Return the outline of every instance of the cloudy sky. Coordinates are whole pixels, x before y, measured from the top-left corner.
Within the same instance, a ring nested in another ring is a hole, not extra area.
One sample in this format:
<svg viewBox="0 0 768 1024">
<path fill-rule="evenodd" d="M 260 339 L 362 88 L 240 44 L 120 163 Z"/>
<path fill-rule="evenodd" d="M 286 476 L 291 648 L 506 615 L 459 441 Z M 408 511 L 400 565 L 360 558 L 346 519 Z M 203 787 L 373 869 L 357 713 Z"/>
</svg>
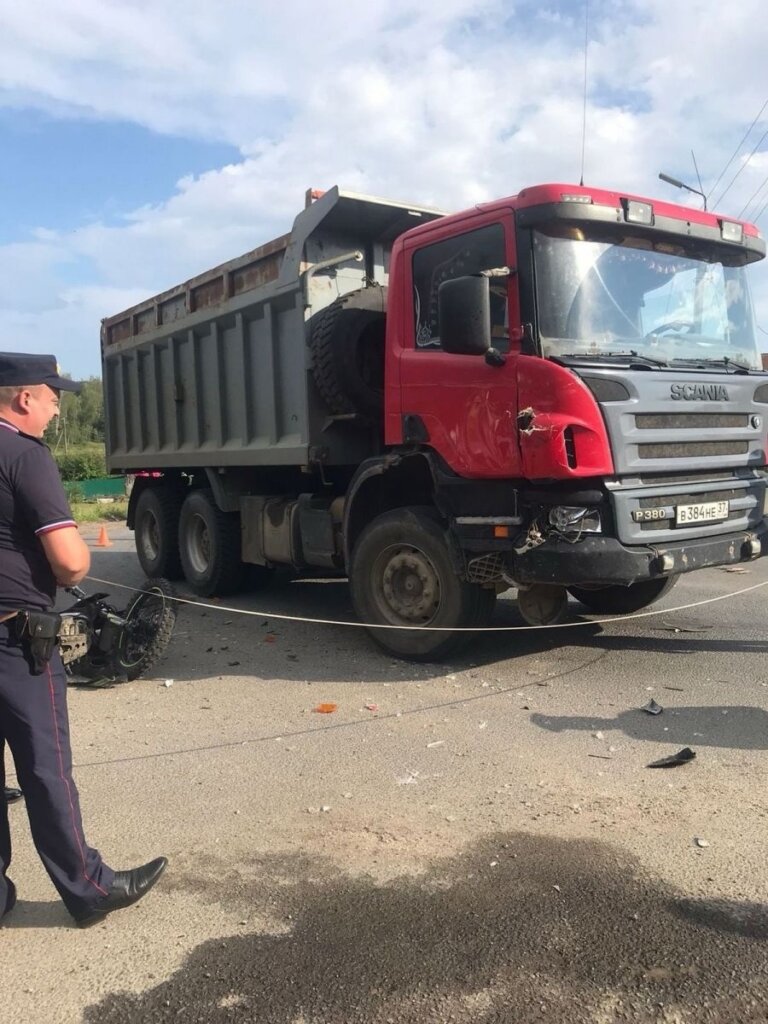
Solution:
<svg viewBox="0 0 768 1024">
<path fill-rule="evenodd" d="M 0 0 L 0 348 L 54 352 L 74 376 L 99 374 L 99 319 L 287 230 L 308 189 L 333 186 L 454 210 L 543 181 L 575 182 L 580 178 L 584 68 L 585 0 L 367 0 L 358 4 L 249 0 Z M 768 20 L 762 0 L 590 0 L 585 183 L 678 201 L 686 194 L 657 180 L 661 170 L 697 186 L 692 150 L 711 204 L 727 215 L 755 219 L 768 232 Z M 768 352 L 768 268 L 761 264 L 753 273 L 753 290 Z"/>
</svg>

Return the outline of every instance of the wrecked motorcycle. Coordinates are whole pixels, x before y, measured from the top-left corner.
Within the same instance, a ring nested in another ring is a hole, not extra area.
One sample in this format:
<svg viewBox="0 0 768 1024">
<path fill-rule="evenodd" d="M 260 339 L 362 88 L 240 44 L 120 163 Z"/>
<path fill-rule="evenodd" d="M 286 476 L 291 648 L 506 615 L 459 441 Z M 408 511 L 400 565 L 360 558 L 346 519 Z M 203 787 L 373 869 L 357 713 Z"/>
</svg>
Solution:
<svg viewBox="0 0 768 1024">
<path fill-rule="evenodd" d="M 109 593 L 88 594 L 79 587 L 66 588 L 77 599 L 75 604 L 61 612 L 61 625 L 59 631 L 59 650 L 70 682 L 82 685 L 101 686 L 120 681 L 134 680 L 147 671 L 165 651 L 171 639 L 177 615 L 177 605 L 173 588 L 165 579 L 149 579 L 142 589 L 132 594 L 126 607 L 120 611 L 108 601 Z"/>
</svg>

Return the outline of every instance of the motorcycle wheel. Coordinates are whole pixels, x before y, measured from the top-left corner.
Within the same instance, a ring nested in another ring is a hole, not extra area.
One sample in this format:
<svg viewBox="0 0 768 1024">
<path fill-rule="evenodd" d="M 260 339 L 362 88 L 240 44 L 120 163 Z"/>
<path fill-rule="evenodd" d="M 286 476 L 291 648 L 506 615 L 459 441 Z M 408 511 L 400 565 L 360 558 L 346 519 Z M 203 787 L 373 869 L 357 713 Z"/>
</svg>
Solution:
<svg viewBox="0 0 768 1024">
<path fill-rule="evenodd" d="M 161 579 L 150 579 L 121 614 L 125 622 L 118 635 L 114 659 L 114 668 L 119 675 L 133 681 L 147 671 L 164 653 L 171 639 L 176 619 L 177 609 L 174 590 L 168 581 Z"/>
</svg>

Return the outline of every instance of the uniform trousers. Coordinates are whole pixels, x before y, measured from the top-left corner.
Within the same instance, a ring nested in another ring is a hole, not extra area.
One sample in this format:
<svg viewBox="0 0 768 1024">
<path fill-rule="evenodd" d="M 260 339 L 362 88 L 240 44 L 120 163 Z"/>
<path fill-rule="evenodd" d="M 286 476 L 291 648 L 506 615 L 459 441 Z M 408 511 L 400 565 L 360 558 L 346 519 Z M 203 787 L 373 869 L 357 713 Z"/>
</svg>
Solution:
<svg viewBox="0 0 768 1024">
<path fill-rule="evenodd" d="M 72 764 L 66 696 L 67 678 L 57 649 L 42 675 L 33 675 L 21 648 L 11 635 L 10 622 L 0 622 L 0 786 L 5 784 L 4 747 L 7 742 L 13 757 L 19 784 L 23 790 L 34 845 L 53 883 L 71 914 L 81 916 L 97 907 L 110 890 L 115 873 L 103 861 L 98 851 L 87 844 L 83 831 L 78 794 L 72 775 Z M 0 909 L 6 905 L 7 887 L 6 880 L 12 852 L 7 803 L 0 799 Z"/>
</svg>

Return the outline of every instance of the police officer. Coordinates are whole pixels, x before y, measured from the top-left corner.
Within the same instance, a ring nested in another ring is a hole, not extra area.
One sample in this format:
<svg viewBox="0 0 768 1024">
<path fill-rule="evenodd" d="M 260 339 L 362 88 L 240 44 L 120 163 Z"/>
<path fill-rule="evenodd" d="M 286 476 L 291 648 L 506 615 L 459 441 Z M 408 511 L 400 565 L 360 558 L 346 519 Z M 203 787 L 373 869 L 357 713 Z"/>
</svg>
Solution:
<svg viewBox="0 0 768 1024">
<path fill-rule="evenodd" d="M 18 780 L 24 794 L 34 844 L 53 883 L 78 925 L 84 928 L 103 919 L 106 914 L 136 902 L 155 884 L 168 862 L 162 857 L 130 871 L 113 871 L 84 837 L 77 790 L 72 775 L 65 674 L 55 642 L 56 617 L 48 612 L 54 602 L 57 587 L 79 583 L 90 569 L 90 552 L 77 530 L 51 453 L 41 438 L 50 420 L 57 415 L 60 390 L 78 392 L 81 385 L 60 376 L 54 356 L 0 352 L 0 785 L 5 786 L 4 747 L 7 742 L 14 759 Z M 11 841 L 6 800 L 0 801 L 0 919 L 13 909 L 17 890 L 7 874 L 11 859 Z"/>
</svg>

